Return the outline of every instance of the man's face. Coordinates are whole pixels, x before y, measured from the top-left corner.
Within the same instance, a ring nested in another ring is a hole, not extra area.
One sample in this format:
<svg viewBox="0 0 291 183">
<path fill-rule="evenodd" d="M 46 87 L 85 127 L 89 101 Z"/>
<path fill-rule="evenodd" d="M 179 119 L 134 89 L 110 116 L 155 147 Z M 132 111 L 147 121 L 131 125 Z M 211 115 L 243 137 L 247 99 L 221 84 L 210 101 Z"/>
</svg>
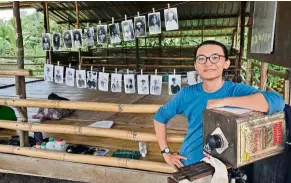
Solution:
<svg viewBox="0 0 291 183">
<path fill-rule="evenodd" d="M 198 56 L 204 56 L 209 57 L 214 54 L 218 55 L 222 55 L 217 63 L 214 64 L 209 61 L 208 57 L 206 63 L 202 64 L 195 61 L 195 63 L 194 65 L 196 70 L 203 80 L 210 80 L 222 77 L 223 70 L 228 68 L 230 64 L 230 62 L 229 60 L 225 60 L 224 54 L 223 50 L 220 46 L 216 45 L 203 45 L 205 46 L 201 46 L 197 51 L 196 59 L 197 57 Z"/>
<path fill-rule="evenodd" d="M 140 30 L 142 27 L 141 21 L 140 23 L 139 21 L 136 25 L 138 30 Z"/>
</svg>

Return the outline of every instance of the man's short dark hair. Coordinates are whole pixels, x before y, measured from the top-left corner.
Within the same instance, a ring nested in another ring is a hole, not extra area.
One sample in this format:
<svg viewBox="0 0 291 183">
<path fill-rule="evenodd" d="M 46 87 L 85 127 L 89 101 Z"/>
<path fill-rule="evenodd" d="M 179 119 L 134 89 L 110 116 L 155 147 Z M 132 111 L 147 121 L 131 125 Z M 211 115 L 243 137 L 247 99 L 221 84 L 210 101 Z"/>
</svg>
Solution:
<svg viewBox="0 0 291 183">
<path fill-rule="evenodd" d="M 228 52 L 228 51 L 225 45 L 219 42 L 212 40 L 208 40 L 206 41 L 205 41 L 198 45 L 194 52 L 194 58 L 198 57 L 197 56 L 197 50 L 201 47 L 205 45 L 216 45 L 221 47 L 224 53 L 225 58 L 227 61 L 229 57 Z"/>
</svg>

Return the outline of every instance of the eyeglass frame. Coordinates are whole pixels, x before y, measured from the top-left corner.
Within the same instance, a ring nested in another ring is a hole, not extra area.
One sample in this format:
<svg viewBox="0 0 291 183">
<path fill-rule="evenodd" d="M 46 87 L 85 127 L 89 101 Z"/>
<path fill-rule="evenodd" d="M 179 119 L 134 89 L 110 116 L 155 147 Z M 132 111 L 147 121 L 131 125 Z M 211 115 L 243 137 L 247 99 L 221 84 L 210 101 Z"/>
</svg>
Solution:
<svg viewBox="0 0 291 183">
<path fill-rule="evenodd" d="M 200 64 L 205 64 L 207 61 L 208 60 L 211 62 L 209 63 L 215 64 L 219 62 L 221 57 L 224 57 L 225 59 L 225 55 L 220 55 L 215 53 L 213 54 L 208 57 L 204 55 L 200 55 L 196 57 L 195 57 L 194 61 Z M 207 60 L 203 63 L 197 62 L 197 58 L 201 56 L 204 56 L 206 59 Z M 219 58 L 217 62 L 213 63 L 210 59 L 211 56 L 215 56 L 214 55 L 218 56 Z"/>
</svg>

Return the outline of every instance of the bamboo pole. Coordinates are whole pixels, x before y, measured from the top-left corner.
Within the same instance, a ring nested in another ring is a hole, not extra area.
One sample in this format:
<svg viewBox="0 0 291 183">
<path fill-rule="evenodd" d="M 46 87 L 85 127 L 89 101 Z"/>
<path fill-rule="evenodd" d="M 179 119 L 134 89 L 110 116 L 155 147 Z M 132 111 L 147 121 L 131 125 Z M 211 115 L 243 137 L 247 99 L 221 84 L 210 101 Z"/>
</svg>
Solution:
<svg viewBox="0 0 291 183">
<path fill-rule="evenodd" d="M 75 1 L 76 15 L 76 29 L 79 29 L 80 28 L 79 17 L 79 10 L 78 1 Z M 78 51 L 78 65 L 81 65 L 81 48 L 79 48 Z"/>
<path fill-rule="evenodd" d="M 14 1 L 13 4 L 13 14 L 15 23 L 16 31 L 16 35 L 17 65 L 17 69 L 24 69 L 24 51 L 23 42 L 22 31 L 20 15 L 20 8 L 19 1 Z M 17 76 L 15 77 L 16 95 L 19 95 L 20 100 L 21 99 L 26 99 L 26 94 L 25 77 L 23 76 Z M 29 141 L 28 134 L 27 132 L 19 131 L 18 131 L 20 142 L 20 146 L 27 146 L 29 145 Z M 24 105 L 22 109 L 17 107 L 17 111 L 18 111 L 21 117 L 21 121 L 23 122 L 27 121 L 27 109 Z"/>
<path fill-rule="evenodd" d="M 51 124 L 28 123 L 18 123 L 5 120 L 0 120 L 0 127 L 8 129 L 17 130 L 37 132 L 55 133 L 68 134 L 76 135 L 93 136 L 104 137 L 118 139 L 128 140 L 135 141 L 156 142 L 157 140 L 156 135 L 153 133 L 140 132 L 125 130 L 113 129 L 99 128 L 84 126 L 65 125 Z M 181 143 L 184 139 L 184 135 L 168 135 L 167 137 L 169 142 Z"/>
<path fill-rule="evenodd" d="M 252 60 L 248 59 L 247 62 L 246 76 L 246 80 L 247 84 L 251 86 L 253 82 L 253 71 L 252 73 L 253 67 Z"/>
<path fill-rule="evenodd" d="M 29 157 L 41 158 L 55 160 L 72 162 L 98 165 L 118 167 L 124 168 L 144 170 L 157 172 L 168 173 L 173 173 L 174 169 L 165 163 L 149 161 L 129 159 L 123 158 L 107 157 L 88 155 L 72 154 L 64 152 L 61 152 L 46 150 L 31 148 L 6 145 L 0 145 L 0 152 L 3 153 L 28 156 Z"/>
<path fill-rule="evenodd" d="M 260 71 L 261 70 L 260 85 L 260 89 L 262 90 L 266 90 L 267 80 L 268 67 L 268 63 L 263 62 L 261 63 L 261 67 Z"/>
<path fill-rule="evenodd" d="M 291 103 L 291 90 L 290 92 L 291 84 L 291 70 L 288 68 L 287 68 L 285 73 L 284 88 L 284 95 L 285 103 L 290 105 Z"/>
<path fill-rule="evenodd" d="M 154 113 L 158 110 L 161 105 L 147 104 L 126 104 L 106 103 L 96 102 L 74 101 L 45 100 L 39 99 L 16 99 L 0 98 L 0 105 L 4 105 L 18 107 L 32 107 L 55 108 L 68 109 L 83 110 L 96 111 L 111 112 L 132 113 Z"/>
<path fill-rule="evenodd" d="M 15 76 L 30 76 L 32 75 L 32 71 L 27 69 L 18 69 L 14 70 L 0 70 L 0 75 Z M 19 66 L 18 63 L 17 66 Z"/>
</svg>

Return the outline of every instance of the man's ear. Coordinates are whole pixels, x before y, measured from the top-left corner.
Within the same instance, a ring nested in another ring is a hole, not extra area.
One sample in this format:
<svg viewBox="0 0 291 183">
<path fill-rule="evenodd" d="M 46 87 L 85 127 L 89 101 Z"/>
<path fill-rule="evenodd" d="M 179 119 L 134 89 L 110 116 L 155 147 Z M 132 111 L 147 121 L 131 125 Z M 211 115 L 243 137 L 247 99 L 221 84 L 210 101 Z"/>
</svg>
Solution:
<svg viewBox="0 0 291 183">
<path fill-rule="evenodd" d="M 227 60 L 226 61 L 224 65 L 224 69 L 228 69 L 230 65 L 230 60 L 229 59 Z"/>
</svg>

